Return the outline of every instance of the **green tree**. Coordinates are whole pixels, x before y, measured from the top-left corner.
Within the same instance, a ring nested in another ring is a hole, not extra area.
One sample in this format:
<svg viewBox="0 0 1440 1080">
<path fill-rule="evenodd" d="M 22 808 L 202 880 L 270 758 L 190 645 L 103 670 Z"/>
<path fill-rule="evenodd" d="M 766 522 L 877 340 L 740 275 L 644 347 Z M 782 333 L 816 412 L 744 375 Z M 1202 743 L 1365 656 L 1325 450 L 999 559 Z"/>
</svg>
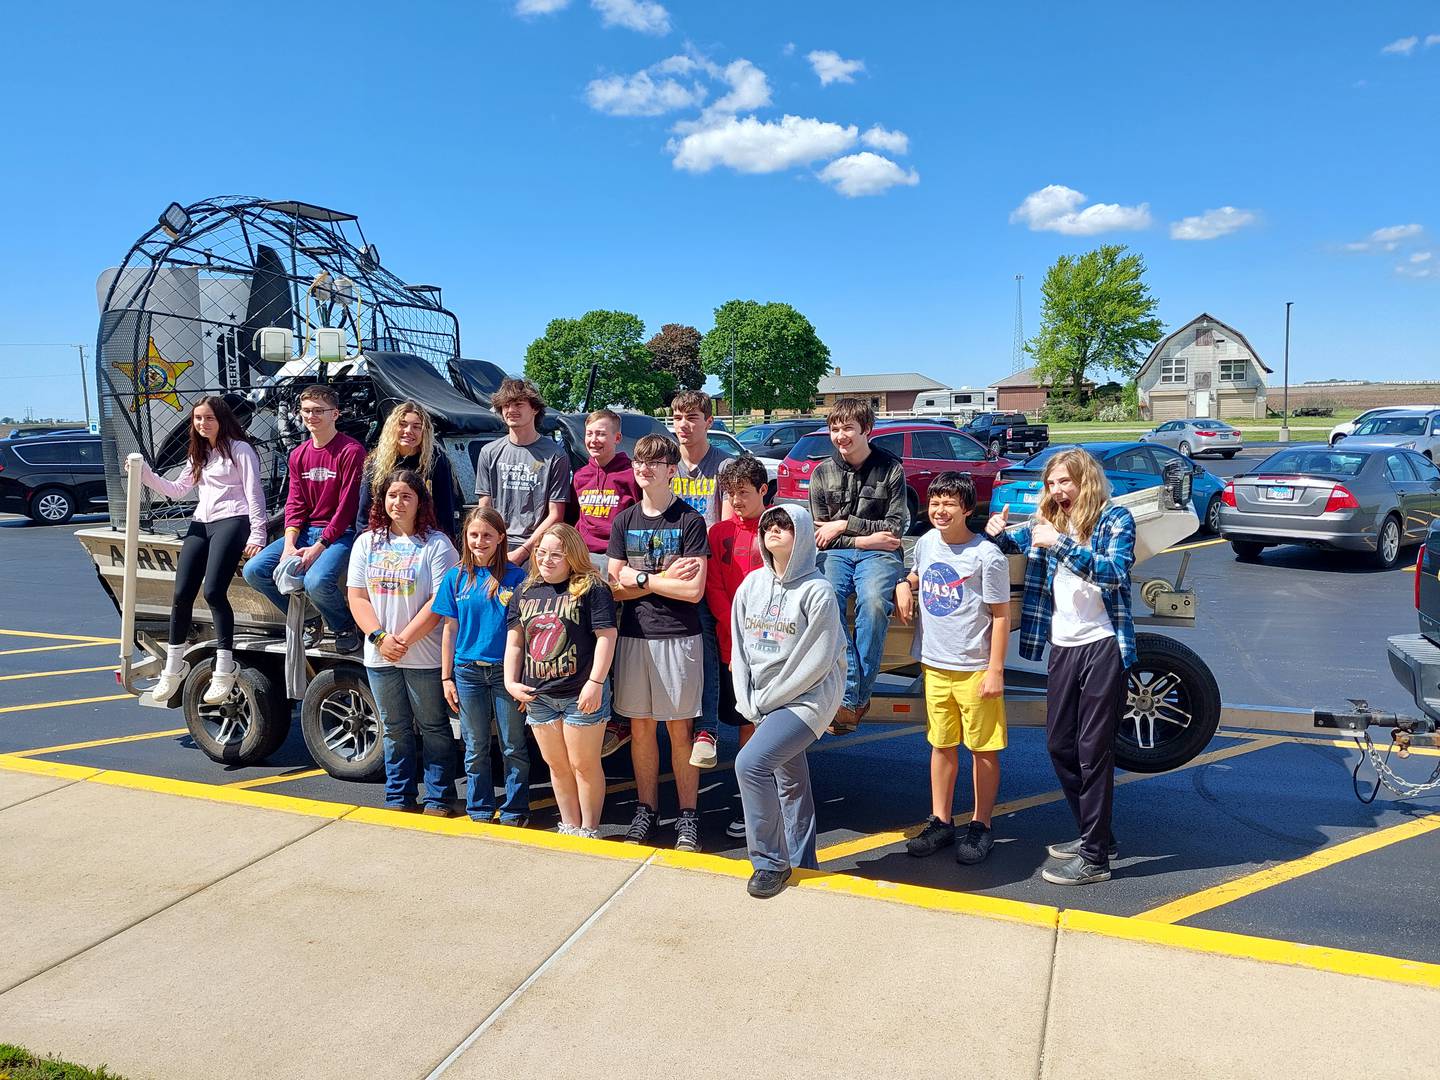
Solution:
<svg viewBox="0 0 1440 1080">
<path fill-rule="evenodd" d="M 702 338 L 698 330 L 692 326 L 670 323 L 663 326 L 646 344 L 656 367 L 674 377 L 678 390 L 699 390 L 704 384 L 704 375 L 700 362 L 700 347 Z"/>
<path fill-rule="evenodd" d="M 1145 265 L 1142 257 L 1120 245 L 1106 245 L 1078 256 L 1061 256 L 1047 272 L 1042 287 L 1041 329 L 1026 349 L 1035 357 L 1037 375 L 1058 387 L 1068 383 L 1075 402 L 1082 402 L 1084 381 L 1091 372 L 1111 371 L 1132 380 L 1145 356 L 1162 335 L 1161 321 L 1153 315 L 1158 303 L 1143 280 Z"/>
<path fill-rule="evenodd" d="M 568 411 L 582 407 L 592 365 L 596 366 L 596 378 L 590 405 L 614 404 L 648 412 L 656 410 L 675 392 L 675 377 L 656 368 L 643 341 L 644 325 L 640 317 L 624 312 L 593 310 L 576 319 L 556 318 L 547 325 L 544 335 L 532 342 L 525 352 L 524 375 L 536 383 L 548 403 L 557 410 Z"/>
<path fill-rule="evenodd" d="M 787 303 L 732 300 L 715 309 L 715 326 L 705 334 L 700 346 L 700 358 L 704 371 L 719 378 L 722 395 L 731 402 L 732 411 L 760 408 L 767 412 L 781 408 L 810 409 L 820 380 L 829 370 L 830 352 L 808 319 Z"/>
</svg>

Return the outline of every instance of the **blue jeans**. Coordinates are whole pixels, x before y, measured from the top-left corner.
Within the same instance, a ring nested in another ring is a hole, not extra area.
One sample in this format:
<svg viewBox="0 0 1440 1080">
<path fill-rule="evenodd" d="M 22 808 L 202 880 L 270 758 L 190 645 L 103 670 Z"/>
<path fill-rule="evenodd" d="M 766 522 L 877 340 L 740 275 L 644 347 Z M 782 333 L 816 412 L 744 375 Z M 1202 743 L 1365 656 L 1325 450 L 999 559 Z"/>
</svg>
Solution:
<svg viewBox="0 0 1440 1080">
<path fill-rule="evenodd" d="M 602 689 L 600 705 L 594 713 L 581 713 L 577 698 L 563 698 L 538 694 L 527 708 L 526 723 L 532 726 L 542 726 L 561 721 L 567 726 L 585 727 L 608 722 L 611 716 L 611 698 L 608 679 Z"/>
<path fill-rule="evenodd" d="M 707 731 L 714 735 L 718 733 L 720 690 L 719 682 L 722 674 L 715 617 L 702 597 L 698 607 L 701 628 L 702 646 L 703 684 L 701 703 L 701 715 L 694 723 L 694 732 Z"/>
<path fill-rule="evenodd" d="M 334 633 L 339 634 L 356 629 L 346 599 L 344 584 L 355 533 L 350 529 L 323 551 L 304 574 L 305 592 Z M 288 597 L 280 593 L 273 580 L 275 571 L 282 559 L 284 539 L 272 542 L 243 565 L 243 578 L 256 590 L 268 598 L 284 615 L 288 610 Z M 318 542 L 324 528 L 320 526 L 310 526 L 302 530 L 296 541 L 296 547 L 306 547 Z"/>
<path fill-rule="evenodd" d="M 763 717 L 752 736 L 736 757 L 736 775 L 742 801 L 749 857 L 755 869 L 782 871 L 791 868 L 818 869 L 816 846 L 816 816 L 806 753 L 808 747 L 818 739 L 813 730 L 791 711 L 782 708 Z"/>
<path fill-rule="evenodd" d="M 390 667 L 365 669 L 378 708 L 383 729 L 383 743 L 386 805 L 392 807 L 416 805 L 418 764 L 415 729 L 419 729 L 425 788 L 425 805 L 447 806 L 453 792 L 450 775 L 454 746 L 439 670 Z"/>
<path fill-rule="evenodd" d="M 843 705 L 853 709 L 868 703 L 877 676 L 894 603 L 894 590 L 904 568 L 899 553 L 848 549 L 831 549 L 819 553 L 818 567 L 835 590 L 840 607 L 842 624 L 846 622 L 847 603 L 851 597 L 855 597 L 855 624 L 852 632 L 847 628 L 847 672 Z"/>
<path fill-rule="evenodd" d="M 524 719 L 504 686 L 503 665 L 499 663 L 487 665 L 464 663 L 455 667 L 456 686 L 460 707 L 460 719 L 465 749 L 465 767 L 468 780 L 467 812 L 471 818 L 489 822 L 496 808 L 491 761 L 491 738 L 492 722 L 499 735 L 505 768 L 505 798 L 499 809 L 502 823 L 513 823 L 528 816 L 529 776 L 530 765 Z"/>
</svg>

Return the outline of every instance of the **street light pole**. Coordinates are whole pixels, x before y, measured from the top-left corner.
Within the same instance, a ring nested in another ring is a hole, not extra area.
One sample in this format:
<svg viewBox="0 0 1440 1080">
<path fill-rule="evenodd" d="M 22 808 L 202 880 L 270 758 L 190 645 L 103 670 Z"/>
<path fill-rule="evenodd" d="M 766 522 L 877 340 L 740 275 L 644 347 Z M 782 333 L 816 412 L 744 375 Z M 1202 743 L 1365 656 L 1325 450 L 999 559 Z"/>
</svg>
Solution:
<svg viewBox="0 0 1440 1080">
<path fill-rule="evenodd" d="M 1290 430 L 1288 424 L 1289 411 L 1288 409 L 1290 329 L 1292 301 L 1285 304 L 1285 333 L 1283 373 L 1282 426 L 1279 433 L 1279 442 L 1287 444 L 1290 440 Z"/>
</svg>

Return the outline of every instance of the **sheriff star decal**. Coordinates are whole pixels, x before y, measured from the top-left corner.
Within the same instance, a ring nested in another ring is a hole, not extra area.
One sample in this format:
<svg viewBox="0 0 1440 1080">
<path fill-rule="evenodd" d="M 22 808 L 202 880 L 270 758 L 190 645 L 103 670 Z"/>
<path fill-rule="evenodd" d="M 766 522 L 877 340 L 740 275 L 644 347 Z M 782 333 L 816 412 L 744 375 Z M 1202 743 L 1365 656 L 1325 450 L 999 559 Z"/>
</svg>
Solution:
<svg viewBox="0 0 1440 1080">
<path fill-rule="evenodd" d="M 113 367 L 132 381 L 138 388 L 135 398 L 131 405 L 131 412 L 138 411 L 139 405 L 155 401 L 163 402 L 178 412 L 182 406 L 177 391 L 177 380 L 183 372 L 194 364 L 189 361 L 169 361 L 161 355 L 152 336 L 147 341 L 146 357 L 138 363 L 111 363 Z"/>
</svg>

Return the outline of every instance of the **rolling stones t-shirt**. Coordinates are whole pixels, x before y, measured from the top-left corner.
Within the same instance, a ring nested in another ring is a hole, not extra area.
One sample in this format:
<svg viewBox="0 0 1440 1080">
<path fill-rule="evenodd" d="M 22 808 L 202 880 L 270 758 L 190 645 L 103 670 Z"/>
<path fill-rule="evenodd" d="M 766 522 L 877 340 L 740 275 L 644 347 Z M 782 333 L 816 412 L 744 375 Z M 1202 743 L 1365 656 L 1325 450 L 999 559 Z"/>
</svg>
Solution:
<svg viewBox="0 0 1440 1080">
<path fill-rule="evenodd" d="M 928 666 L 951 671 L 984 671 L 989 665 L 992 620 L 989 605 L 1010 602 L 1009 561 L 999 548 L 978 535 L 965 544 L 947 544 L 936 528 L 923 535 L 915 546 L 913 571 L 920 583 L 916 593 L 917 624 L 911 654 Z"/>
<path fill-rule="evenodd" d="M 515 592 L 510 601 L 507 612 L 507 629 L 520 629 L 522 634 L 522 682 L 544 696 L 568 699 L 577 697 L 590 675 L 596 646 L 596 631 L 615 628 L 615 605 L 609 589 L 600 584 L 593 585 L 579 599 L 570 595 L 568 582 L 556 585 L 540 580 Z"/>
</svg>

